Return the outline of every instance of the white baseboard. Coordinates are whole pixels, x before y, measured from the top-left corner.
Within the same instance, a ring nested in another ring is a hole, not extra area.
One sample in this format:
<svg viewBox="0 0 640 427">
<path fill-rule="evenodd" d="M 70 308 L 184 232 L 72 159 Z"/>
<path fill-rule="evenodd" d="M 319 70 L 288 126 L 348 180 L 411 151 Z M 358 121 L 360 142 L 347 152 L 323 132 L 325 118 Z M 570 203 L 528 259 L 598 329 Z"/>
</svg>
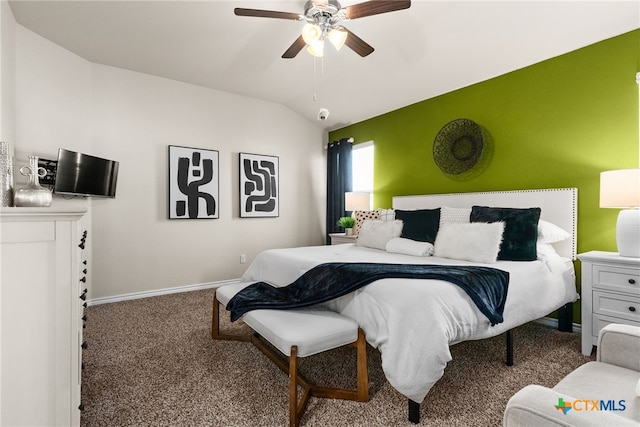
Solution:
<svg viewBox="0 0 640 427">
<path fill-rule="evenodd" d="M 237 282 L 241 279 L 231 279 L 228 280 L 183 286 L 150 291 L 146 291 L 119 295 L 109 297 L 95 298 L 87 301 L 87 305 L 90 306 L 111 303 L 138 299 L 177 293 L 193 291 L 214 288 Z"/>
</svg>

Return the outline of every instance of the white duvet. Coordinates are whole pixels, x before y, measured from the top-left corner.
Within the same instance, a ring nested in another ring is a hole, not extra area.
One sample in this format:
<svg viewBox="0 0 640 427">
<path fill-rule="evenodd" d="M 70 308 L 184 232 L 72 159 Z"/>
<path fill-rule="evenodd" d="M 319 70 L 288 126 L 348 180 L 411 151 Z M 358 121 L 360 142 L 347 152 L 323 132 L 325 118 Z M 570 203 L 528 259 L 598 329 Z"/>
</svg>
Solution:
<svg viewBox="0 0 640 427">
<path fill-rule="evenodd" d="M 324 304 L 331 309 L 355 320 L 365 332 L 367 341 L 381 352 L 383 370 L 390 384 L 402 394 L 417 402 L 422 402 L 430 389 L 443 374 L 447 363 L 452 359 L 448 346 L 461 341 L 491 337 L 529 321 L 543 317 L 567 303 L 577 299 L 573 266 L 569 259 L 559 257 L 549 245 L 538 245 L 538 261 L 524 262 L 500 261 L 494 264 L 483 264 L 432 257 L 420 257 L 388 253 L 384 251 L 347 244 L 339 245 L 267 250 L 256 257 L 243 276 L 243 281 L 265 281 L 277 286 L 285 286 L 316 265 L 327 262 L 373 262 L 419 264 L 482 265 L 505 270 L 511 274 L 504 314 L 504 322 L 493 327 L 462 289 L 448 282 L 436 280 L 408 279 L 385 279 L 374 282 L 355 292 Z"/>
</svg>

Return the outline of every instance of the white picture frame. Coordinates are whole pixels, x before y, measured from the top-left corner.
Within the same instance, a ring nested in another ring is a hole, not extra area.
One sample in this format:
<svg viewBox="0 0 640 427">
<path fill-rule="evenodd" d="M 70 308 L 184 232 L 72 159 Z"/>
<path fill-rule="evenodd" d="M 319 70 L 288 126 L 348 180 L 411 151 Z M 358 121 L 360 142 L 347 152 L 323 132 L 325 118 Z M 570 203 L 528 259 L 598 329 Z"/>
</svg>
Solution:
<svg viewBox="0 0 640 427">
<path fill-rule="evenodd" d="M 219 219 L 219 152 L 215 150 L 193 148 L 178 146 L 169 146 L 168 155 L 169 184 L 168 219 Z"/>
<path fill-rule="evenodd" d="M 279 217 L 279 158 L 275 156 L 245 153 L 239 153 L 239 182 L 240 218 L 259 217 Z"/>
</svg>

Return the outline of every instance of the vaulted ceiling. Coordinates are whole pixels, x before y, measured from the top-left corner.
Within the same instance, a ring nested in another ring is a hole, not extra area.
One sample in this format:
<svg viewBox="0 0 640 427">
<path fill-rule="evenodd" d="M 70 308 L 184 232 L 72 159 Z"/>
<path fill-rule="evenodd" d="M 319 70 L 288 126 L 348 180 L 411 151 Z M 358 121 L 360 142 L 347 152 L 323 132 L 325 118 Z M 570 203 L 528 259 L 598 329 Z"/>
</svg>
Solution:
<svg viewBox="0 0 640 427">
<path fill-rule="evenodd" d="M 337 53 L 329 46 L 323 59 L 317 59 L 303 51 L 293 59 L 281 59 L 282 54 L 300 34 L 303 23 L 299 21 L 235 16 L 232 9 L 239 7 L 303 13 L 305 0 L 114 1 L 10 1 L 12 11 L 19 24 L 92 62 L 113 66 L 279 103 L 314 121 L 321 107 L 330 110 L 329 119 L 316 123 L 327 130 L 337 128 L 500 75 L 635 29 L 640 28 L 640 2 L 636 0 L 616 1 L 552 1 L 414 0 L 410 9 L 348 21 L 345 26 L 375 48 L 371 55 L 362 58 L 346 47 Z M 342 6 L 353 5 L 361 1 L 343 0 Z"/>
</svg>

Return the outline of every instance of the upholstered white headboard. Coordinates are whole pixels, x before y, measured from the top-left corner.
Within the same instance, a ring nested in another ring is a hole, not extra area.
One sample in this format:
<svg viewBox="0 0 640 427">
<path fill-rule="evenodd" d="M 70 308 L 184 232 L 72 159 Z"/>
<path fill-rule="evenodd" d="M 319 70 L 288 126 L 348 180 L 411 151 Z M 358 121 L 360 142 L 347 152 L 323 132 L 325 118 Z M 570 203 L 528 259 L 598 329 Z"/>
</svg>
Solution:
<svg viewBox="0 0 640 427">
<path fill-rule="evenodd" d="M 541 207 L 541 218 L 562 228 L 571 234 L 571 239 L 553 244 L 557 252 L 563 256 L 574 259 L 577 251 L 577 188 L 563 188 L 559 189 L 548 189 L 461 193 L 403 196 L 393 196 L 393 208 L 406 210 L 417 209 L 432 209 L 444 206 L 462 208 L 477 205 L 496 207 L 509 207 L 518 208 Z"/>
</svg>

